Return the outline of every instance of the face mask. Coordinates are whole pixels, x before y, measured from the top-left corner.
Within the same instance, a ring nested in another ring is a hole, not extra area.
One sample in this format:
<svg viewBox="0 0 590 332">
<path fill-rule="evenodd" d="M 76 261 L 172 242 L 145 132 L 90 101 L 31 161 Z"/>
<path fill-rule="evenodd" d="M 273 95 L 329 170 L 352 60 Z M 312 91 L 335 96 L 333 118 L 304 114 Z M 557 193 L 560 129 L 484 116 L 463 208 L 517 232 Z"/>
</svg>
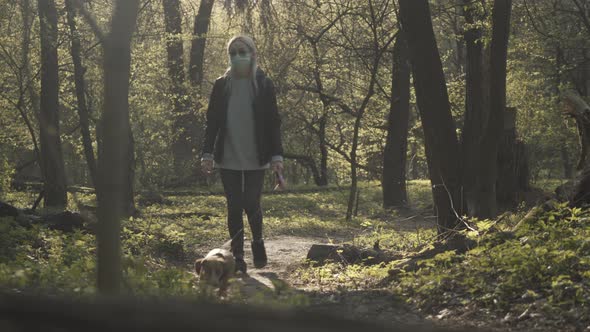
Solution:
<svg viewBox="0 0 590 332">
<path fill-rule="evenodd" d="M 243 55 L 239 54 L 237 54 L 231 57 L 231 66 L 233 71 L 238 74 L 242 75 L 247 74 L 250 69 L 251 65 L 251 57 L 250 53 L 244 53 Z"/>
</svg>

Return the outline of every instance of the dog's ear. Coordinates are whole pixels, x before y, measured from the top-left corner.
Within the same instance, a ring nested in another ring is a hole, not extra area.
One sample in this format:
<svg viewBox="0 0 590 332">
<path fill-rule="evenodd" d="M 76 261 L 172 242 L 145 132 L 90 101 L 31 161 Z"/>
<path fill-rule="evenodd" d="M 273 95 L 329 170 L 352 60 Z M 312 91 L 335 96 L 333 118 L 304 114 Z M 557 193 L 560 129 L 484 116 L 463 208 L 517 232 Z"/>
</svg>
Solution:
<svg viewBox="0 0 590 332">
<path fill-rule="evenodd" d="M 204 258 L 201 258 L 196 260 L 194 266 L 195 272 L 196 274 L 200 274 L 201 269 Z"/>
</svg>

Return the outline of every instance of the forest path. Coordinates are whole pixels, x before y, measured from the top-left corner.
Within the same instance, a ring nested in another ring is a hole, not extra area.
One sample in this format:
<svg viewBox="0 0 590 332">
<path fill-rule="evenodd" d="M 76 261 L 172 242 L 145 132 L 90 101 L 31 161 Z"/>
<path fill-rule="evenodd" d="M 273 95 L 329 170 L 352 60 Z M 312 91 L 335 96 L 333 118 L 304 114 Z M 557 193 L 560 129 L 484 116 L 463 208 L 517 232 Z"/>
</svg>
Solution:
<svg viewBox="0 0 590 332">
<path fill-rule="evenodd" d="M 267 266 L 261 269 L 251 267 L 251 257 L 250 251 L 246 250 L 246 260 L 249 266 L 248 275 L 238 278 L 238 282 L 242 284 L 242 292 L 247 296 L 252 296 L 270 291 L 274 294 L 286 285 L 292 290 L 306 294 L 310 300 L 310 305 L 313 310 L 354 319 L 367 320 L 393 326 L 399 323 L 425 323 L 424 319 L 414 312 L 388 289 L 357 290 L 345 290 L 339 291 L 320 289 L 316 287 L 309 287 L 296 280 L 297 276 L 293 272 L 305 260 L 308 251 L 313 244 L 338 244 L 351 240 L 340 236 L 328 237 L 320 237 L 279 236 L 265 240 L 269 262 Z"/>
<path fill-rule="evenodd" d="M 268 259 L 268 265 L 258 270 L 253 266 L 249 240 L 245 238 L 245 258 L 248 268 L 248 272 L 245 276 L 239 272 L 234 281 L 242 296 L 248 299 L 272 299 L 287 292 L 291 294 L 304 294 L 309 299 L 308 308 L 314 311 L 343 317 L 376 322 L 384 325 L 395 326 L 401 324 L 432 324 L 418 313 L 414 311 L 388 288 L 376 289 L 342 289 L 322 288 L 316 285 L 309 285 L 298 279 L 296 271 L 304 262 L 310 248 L 315 244 L 340 244 L 351 241 L 358 234 L 344 233 L 338 234 L 326 234 L 322 236 L 318 234 L 300 235 L 275 235 L 264 238 Z M 398 232 L 414 232 L 417 227 L 433 227 L 433 221 L 419 215 L 410 218 L 406 217 L 388 221 Z M 197 250 L 204 253 L 213 248 L 201 247 Z"/>
</svg>

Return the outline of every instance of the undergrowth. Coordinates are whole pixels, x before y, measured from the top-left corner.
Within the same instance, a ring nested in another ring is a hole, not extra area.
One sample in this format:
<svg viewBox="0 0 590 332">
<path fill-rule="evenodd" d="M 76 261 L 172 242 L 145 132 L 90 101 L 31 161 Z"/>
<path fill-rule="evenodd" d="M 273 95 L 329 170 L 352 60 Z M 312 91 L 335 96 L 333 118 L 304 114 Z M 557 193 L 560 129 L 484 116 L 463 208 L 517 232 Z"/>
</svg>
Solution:
<svg viewBox="0 0 590 332">
<path fill-rule="evenodd" d="M 461 255 L 452 250 L 421 261 L 415 271 L 407 272 L 403 270 L 404 259 L 374 265 L 331 263 L 321 266 L 303 264 L 292 273 L 289 280 L 296 288 L 344 292 L 380 288 L 388 288 L 423 312 L 438 317 L 469 317 L 484 321 L 496 320 L 508 324 L 538 324 L 541 320 L 552 327 L 566 324 L 585 327 L 590 323 L 590 213 L 588 209 L 570 208 L 564 203 L 553 203 L 524 218 L 525 210 L 505 215 L 497 220 L 473 220 L 475 230 L 465 233 L 478 244 Z M 140 207 L 141 216 L 123 222 L 123 259 L 125 292 L 138 295 L 172 295 L 216 298 L 211 291 L 199 288 L 191 271 L 192 261 L 207 249 L 227 241 L 225 197 L 218 195 L 192 197 L 184 195 L 166 197 L 165 202 Z M 293 193 L 263 196 L 264 230 L 266 238 L 289 235 L 346 240 L 357 247 L 371 247 L 375 245 L 397 256 L 408 257 L 432 243 L 436 237 L 433 220 L 426 217 L 431 204 L 428 181 L 416 181 L 409 184 L 412 209 L 405 213 L 381 209 L 380 187 L 372 183 L 362 185 L 358 215 L 348 222 L 343 219 L 348 195 L 346 189 L 316 193 Z M 95 236 L 81 231 L 66 234 L 37 225 L 27 228 L 21 226 L 13 218 L 2 218 L 0 222 L 0 288 L 18 290 L 25 289 L 57 294 L 90 295 L 95 293 Z M 276 290 L 249 297 L 240 293 L 239 286 L 233 285 L 229 301 L 293 306 L 308 305 L 308 298 L 285 285 L 274 285 Z M 77 194 L 70 197 L 70 208 L 91 216 L 87 210 L 96 204 L 93 195 Z M 6 200 L 22 208 L 30 206 L 36 195 L 28 193 L 5 193 Z M 394 270 L 402 272 L 393 278 L 390 274 Z"/>
</svg>

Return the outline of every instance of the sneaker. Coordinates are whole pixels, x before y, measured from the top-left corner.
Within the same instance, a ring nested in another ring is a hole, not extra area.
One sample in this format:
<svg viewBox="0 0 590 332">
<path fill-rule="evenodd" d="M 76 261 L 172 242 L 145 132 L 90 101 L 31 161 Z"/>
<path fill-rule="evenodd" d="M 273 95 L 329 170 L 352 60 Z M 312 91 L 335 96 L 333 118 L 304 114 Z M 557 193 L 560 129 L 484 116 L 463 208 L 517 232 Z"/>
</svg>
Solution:
<svg viewBox="0 0 590 332">
<path fill-rule="evenodd" d="M 265 248 L 263 240 L 259 240 L 261 241 L 253 241 L 251 242 L 251 246 L 253 257 L 253 262 L 255 267 L 258 268 L 262 268 L 266 266 L 267 264 L 267 257 Z"/>
<path fill-rule="evenodd" d="M 247 272 L 247 265 L 243 257 L 235 257 L 235 272 L 241 271 L 244 274 L 248 273 Z"/>
</svg>

